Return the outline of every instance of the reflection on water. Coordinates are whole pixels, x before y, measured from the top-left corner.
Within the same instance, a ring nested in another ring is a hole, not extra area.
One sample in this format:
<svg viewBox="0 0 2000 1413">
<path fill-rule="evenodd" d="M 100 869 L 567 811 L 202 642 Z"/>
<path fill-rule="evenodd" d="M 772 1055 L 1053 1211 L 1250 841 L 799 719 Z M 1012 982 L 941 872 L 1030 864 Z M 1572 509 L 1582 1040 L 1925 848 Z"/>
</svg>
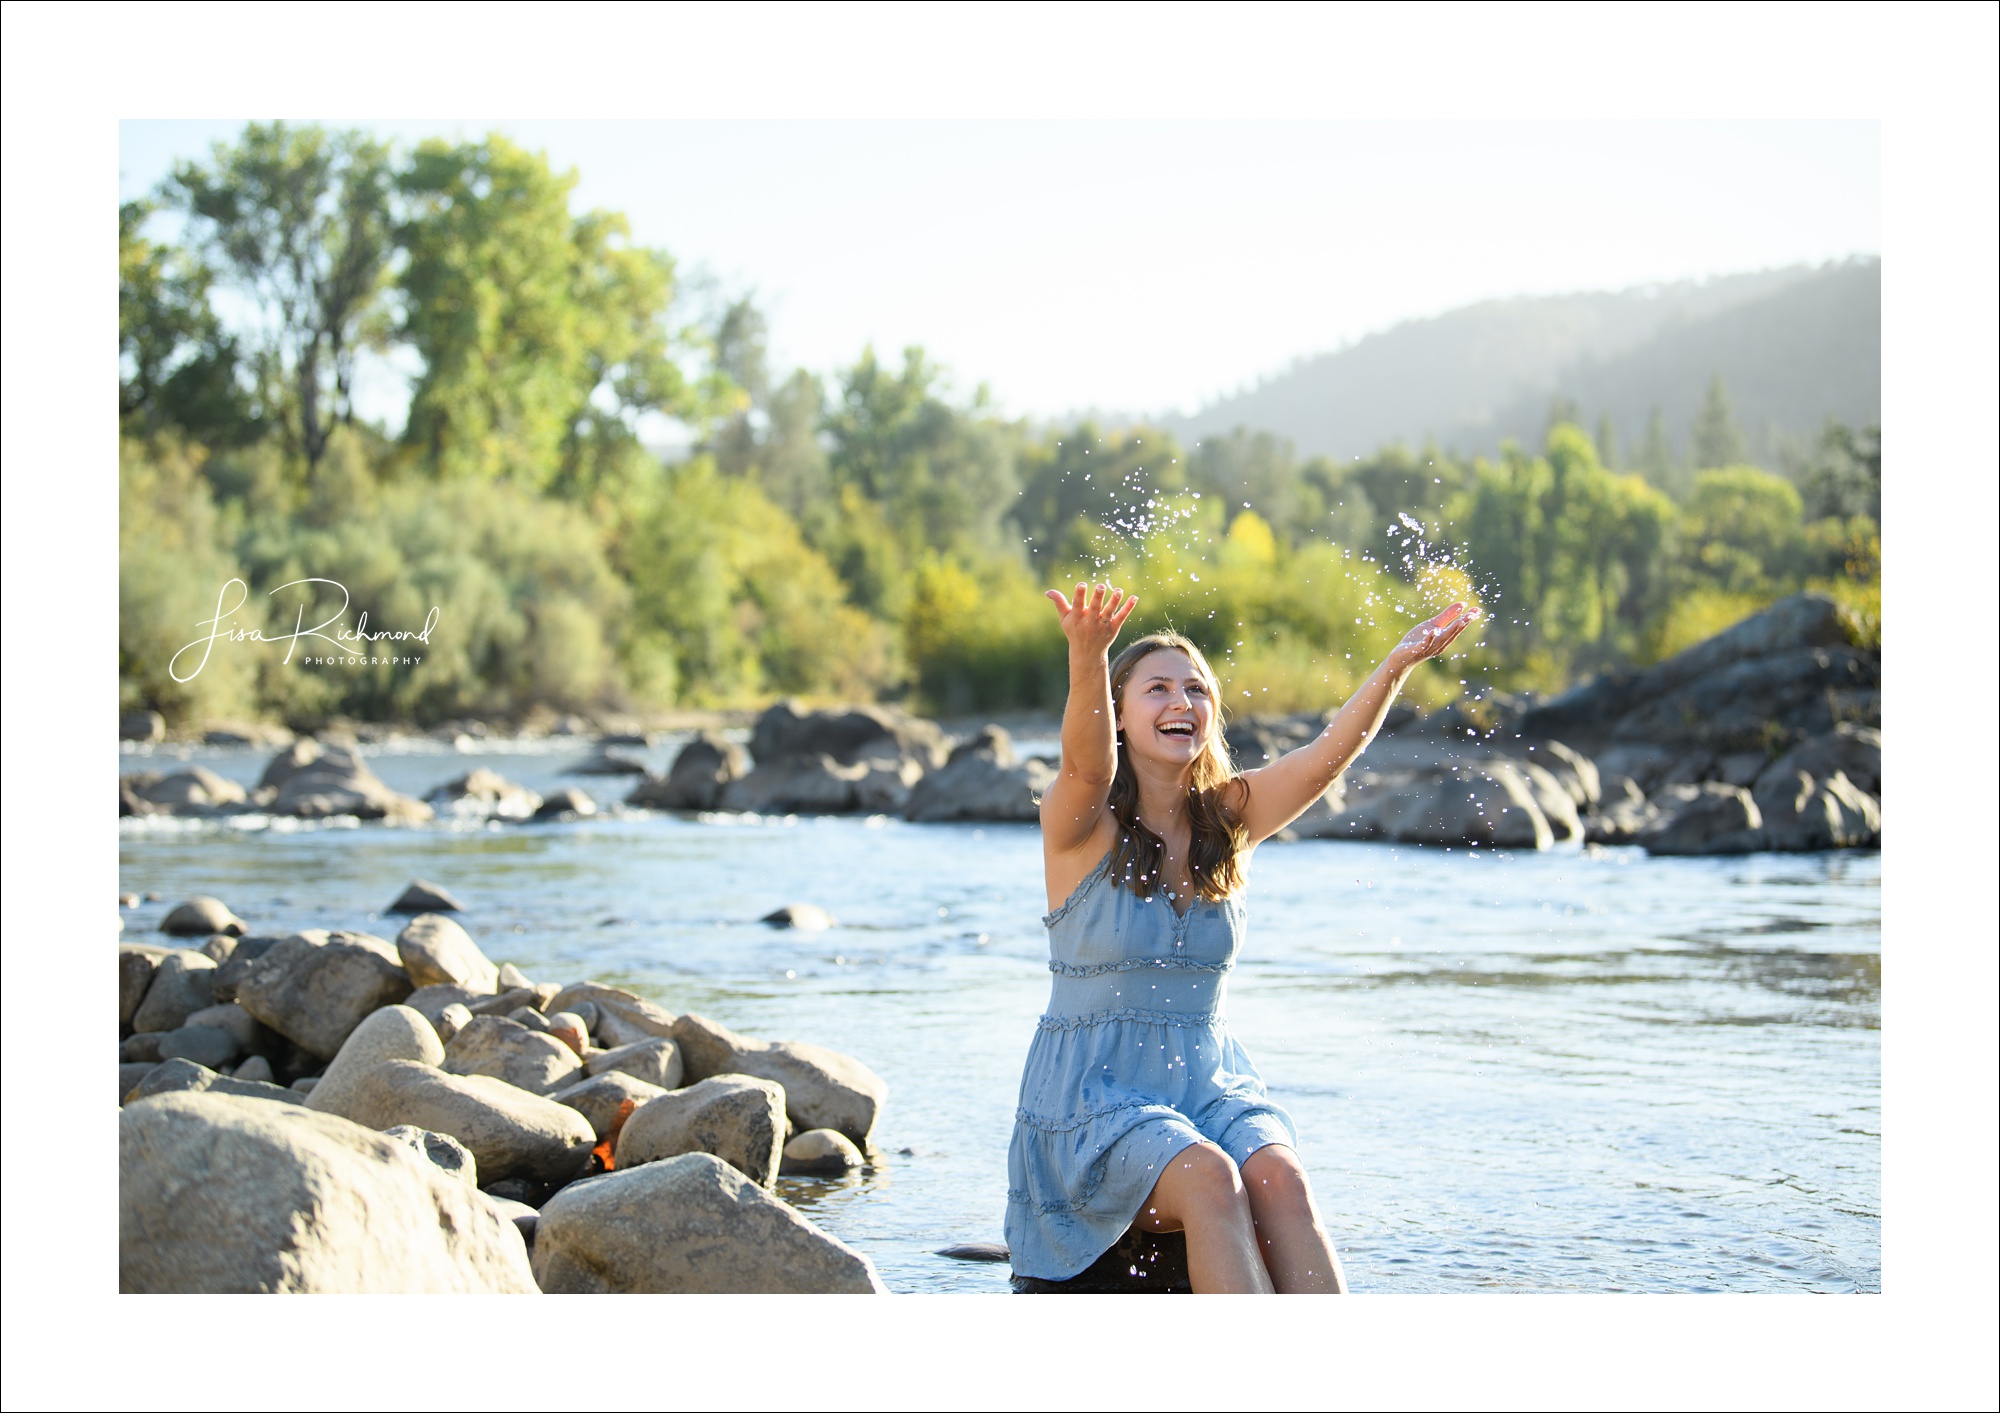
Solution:
<svg viewBox="0 0 2000 1413">
<path fill-rule="evenodd" d="M 1879 1287 L 1880 861 L 1874 854 L 1654 860 L 1628 849 L 1516 854 L 1348 843 L 1267 844 L 1252 864 L 1249 942 L 1230 989 L 1231 1023 L 1296 1121 L 1322 1209 L 1358 1290 L 1871 1290 Z M 149 929 L 178 897 L 212 891 L 263 931 L 314 925 L 393 931 L 379 912 L 414 875 L 437 880 L 470 903 L 467 925 L 492 955 L 549 980 L 598 977 L 769 1038 L 808 1039 L 858 1054 L 890 1083 L 877 1167 L 839 1179 L 780 1179 L 780 1194 L 875 1260 L 894 1289 L 1005 1292 L 1007 1268 L 941 1260 L 936 1247 L 999 1236 L 1005 1189 L 1004 1157 L 1022 1056 L 1048 990 L 1038 838 L 1028 826 L 916 826 L 882 819 L 693 821 L 639 816 L 546 826 L 252 830 L 129 822 L 122 833 L 120 890 L 167 895 L 126 915 L 128 929 Z M 478 763 L 547 791 L 562 756 L 375 756 L 388 783 L 418 793 Z M 824 933 L 772 933 L 753 919 L 792 900 L 825 905 L 842 925 Z M 198 752 L 201 763 L 254 783 L 261 757 Z M 630 782 L 583 779 L 582 785 L 610 804 Z"/>
</svg>

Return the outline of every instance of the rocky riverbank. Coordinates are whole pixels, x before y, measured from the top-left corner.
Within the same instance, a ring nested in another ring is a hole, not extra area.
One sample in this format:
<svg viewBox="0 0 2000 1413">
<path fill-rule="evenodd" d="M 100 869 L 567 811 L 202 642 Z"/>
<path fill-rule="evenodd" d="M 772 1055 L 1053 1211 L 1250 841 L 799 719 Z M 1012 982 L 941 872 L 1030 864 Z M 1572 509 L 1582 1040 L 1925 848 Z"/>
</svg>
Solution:
<svg viewBox="0 0 2000 1413">
<path fill-rule="evenodd" d="M 393 941 L 350 930 L 260 936 L 216 898 L 187 899 L 161 923 L 180 945 L 120 945 L 120 1290 L 134 1292 L 881 1292 L 873 1264 L 773 1195 L 779 1173 L 839 1173 L 868 1163 L 887 1086 L 858 1059 L 816 1045 L 751 1039 L 697 1014 L 676 1015 L 628 991 L 587 981 L 537 984 L 510 965 L 495 965 L 454 918 L 455 899 L 419 881 L 388 910 L 412 915 Z"/>
<path fill-rule="evenodd" d="M 1595 679 L 1550 702 L 1490 700 L 1421 717 L 1400 706 L 1357 765 L 1281 838 L 1376 839 L 1448 847 L 1549 848 L 1567 842 L 1639 845 L 1656 854 L 1695 854 L 1875 847 L 1881 831 L 1880 653 L 1858 645 L 1831 599 L 1799 594 L 1652 668 Z M 817 712 L 782 701 L 755 718 L 746 746 L 713 729 L 697 730 L 665 773 L 655 774 L 628 752 L 645 735 L 600 735 L 567 773 L 600 779 L 631 778 L 618 808 L 691 812 L 896 815 L 915 822 L 1032 821 L 1059 762 L 1047 756 L 1020 756 L 1008 732 L 994 724 L 954 737 L 935 722 L 874 706 Z M 542 823 L 585 819 L 601 808 L 589 792 L 568 786 L 540 795 L 488 769 L 473 770 L 414 798 L 389 789 L 369 768 L 354 738 L 332 733 L 286 741 L 250 789 L 202 768 L 121 776 L 120 814 L 206 816 L 258 813 L 307 819 L 345 817 L 415 825 L 437 817 Z M 1225 733 L 1237 764 L 1250 768 L 1313 738 L 1326 715 L 1238 718 Z"/>
</svg>

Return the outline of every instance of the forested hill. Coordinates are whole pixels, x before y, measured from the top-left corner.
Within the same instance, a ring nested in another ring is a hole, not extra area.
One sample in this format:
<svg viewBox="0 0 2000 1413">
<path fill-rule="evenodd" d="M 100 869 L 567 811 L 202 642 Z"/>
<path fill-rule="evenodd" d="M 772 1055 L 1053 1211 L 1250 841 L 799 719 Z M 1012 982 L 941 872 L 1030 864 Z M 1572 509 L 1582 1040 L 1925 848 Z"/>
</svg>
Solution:
<svg viewBox="0 0 2000 1413">
<path fill-rule="evenodd" d="M 1869 256 L 1818 268 L 1796 267 L 1663 287 L 1486 302 L 1397 326 L 1336 352 L 1309 358 L 1246 392 L 1220 400 L 1191 417 L 1161 419 L 1187 440 L 1241 426 L 1290 438 L 1301 456 L 1364 457 L 1387 442 L 1433 440 L 1464 453 L 1491 451 L 1507 436 L 1537 446 L 1559 395 L 1588 426 L 1608 416 L 1620 445 L 1636 453 L 1657 406 L 1676 461 L 1686 454 L 1690 426 L 1714 376 L 1723 378 L 1750 456 L 1764 465 L 1781 464 L 1789 447 L 1809 445 L 1829 415 L 1849 425 L 1877 423 L 1880 416 L 1880 261 Z"/>
</svg>

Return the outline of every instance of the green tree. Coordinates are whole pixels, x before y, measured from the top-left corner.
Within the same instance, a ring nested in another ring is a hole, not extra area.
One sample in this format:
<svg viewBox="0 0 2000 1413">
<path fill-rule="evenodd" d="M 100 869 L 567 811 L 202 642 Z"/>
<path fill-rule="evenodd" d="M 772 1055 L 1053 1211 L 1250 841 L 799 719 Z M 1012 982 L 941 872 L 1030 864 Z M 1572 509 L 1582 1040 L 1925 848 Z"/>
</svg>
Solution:
<svg viewBox="0 0 2000 1413">
<path fill-rule="evenodd" d="M 142 232 L 155 207 L 149 200 L 121 203 L 119 214 L 120 421 L 147 431 L 176 426 L 209 446 L 236 444 L 254 433 L 247 395 L 236 380 L 238 357 L 235 341 L 224 333 L 209 301 L 213 275 L 191 252 L 155 243 Z"/>
<path fill-rule="evenodd" d="M 1784 590 L 1799 573 L 1804 545 L 1801 496 L 1787 480 L 1750 466 L 1740 465 L 1700 471 L 1680 519 L 1685 564 L 1696 582 L 1706 582 L 1730 593 L 1771 594 Z"/>
<path fill-rule="evenodd" d="M 357 132 L 339 133 L 278 123 L 247 125 L 237 145 L 215 144 L 210 164 L 178 163 L 165 186 L 170 198 L 188 213 L 196 245 L 259 312 L 249 350 L 263 415 L 282 430 L 291 449 L 313 472 L 336 425 L 352 420 L 353 375 L 358 352 L 384 331 L 377 320 L 392 247 L 390 154 L 386 146 Z"/>
<path fill-rule="evenodd" d="M 1729 467 L 1744 464 L 1746 457 L 1743 438 L 1735 420 L 1732 407 L 1721 376 L 1717 373 L 1712 378 L 1692 428 L 1690 444 L 1693 464 L 1696 469 Z"/>
<path fill-rule="evenodd" d="M 1880 426 L 1871 425 L 1856 431 L 1830 419 L 1799 482 L 1807 521 L 1864 516 L 1879 522 L 1881 489 Z"/>
</svg>

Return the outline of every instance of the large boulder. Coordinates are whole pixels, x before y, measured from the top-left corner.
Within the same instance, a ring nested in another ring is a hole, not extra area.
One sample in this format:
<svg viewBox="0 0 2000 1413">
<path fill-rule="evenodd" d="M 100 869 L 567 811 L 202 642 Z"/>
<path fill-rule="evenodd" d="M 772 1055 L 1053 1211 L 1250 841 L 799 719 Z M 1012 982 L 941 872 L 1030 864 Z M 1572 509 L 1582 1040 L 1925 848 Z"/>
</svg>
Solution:
<svg viewBox="0 0 2000 1413">
<path fill-rule="evenodd" d="M 786 756 L 767 763 L 761 761 L 749 774 L 726 785 L 718 799 L 718 808 L 728 811 L 767 814 L 808 813 L 830 814 L 851 813 L 858 808 L 856 785 L 871 773 L 868 763 L 841 764 L 827 754 L 807 756 Z"/>
<path fill-rule="evenodd" d="M 391 1005 L 371 1013 L 350 1034 L 306 1098 L 307 1108 L 347 1116 L 349 1106 L 359 1092 L 362 1077 L 377 1065 L 392 1060 L 407 1060 L 440 1067 L 446 1051 L 430 1021 L 409 1006 Z"/>
<path fill-rule="evenodd" d="M 372 1129 L 384 1130 L 403 1124 L 451 1135 L 474 1154 L 482 1183 L 518 1178 L 533 1184 L 559 1185 L 578 1177 L 588 1165 L 596 1138 L 588 1122 L 575 1110 L 490 1077 L 452 1075 L 416 1060 L 388 1060 L 365 1071 L 344 1104 L 345 1116 Z"/>
<path fill-rule="evenodd" d="M 240 935 L 249 931 L 248 926 L 218 899 L 205 895 L 191 898 L 177 905 L 166 914 L 159 926 L 160 931 L 175 935 L 204 937 L 219 933 Z"/>
<path fill-rule="evenodd" d="M 1748 790 L 1718 782 L 1708 782 L 1698 785 L 1671 786 L 1655 800 L 1663 807 L 1662 817 L 1638 838 L 1649 854 L 1682 856 L 1749 853 L 1770 847 L 1760 809 Z"/>
<path fill-rule="evenodd" d="M 1529 748 L 1529 754 L 1557 780 L 1570 797 L 1578 812 L 1597 809 L 1602 799 L 1602 777 L 1595 762 L 1561 741 L 1546 739 Z"/>
<path fill-rule="evenodd" d="M 1760 783 L 1764 774 L 1789 782 L 1792 772 L 1804 771 L 1818 780 L 1828 779 L 1837 774 L 1844 775 L 1853 787 L 1871 796 L 1880 797 L 1882 736 L 1879 730 L 1842 721 L 1831 731 L 1802 742 L 1771 763 L 1758 778 Z"/>
<path fill-rule="evenodd" d="M 559 1090 L 550 1097 L 559 1103 L 576 1110 L 589 1122 L 598 1141 L 615 1143 L 623 1124 L 633 1111 L 668 1091 L 626 1072 L 608 1071 Z"/>
<path fill-rule="evenodd" d="M 749 772 L 748 754 L 742 746 L 712 731 L 702 731 L 688 741 L 678 754 L 665 777 L 646 776 L 625 800 L 628 805 L 668 810 L 707 810 L 715 808 L 725 787 Z"/>
<path fill-rule="evenodd" d="M 185 1023 L 186 1027 L 209 1027 L 222 1030 L 230 1036 L 238 1052 L 243 1055 L 269 1055 L 281 1052 L 286 1046 L 285 1039 L 265 1027 L 234 1001 L 218 1004 L 190 1013 Z"/>
<path fill-rule="evenodd" d="M 120 945 L 118 953 L 120 1024 L 121 1030 L 130 1025 L 150 986 L 160 961 L 174 950 L 150 945 L 125 943 Z"/>
<path fill-rule="evenodd" d="M 410 920 L 397 936 L 395 944 L 399 958 L 414 987 L 457 986 L 484 996 L 496 992 L 499 970 L 461 926 L 441 911 L 422 911 Z"/>
<path fill-rule="evenodd" d="M 1003 754 L 989 743 L 963 754 L 913 786 L 905 810 L 906 817 L 915 822 L 982 821 L 1009 821 L 1032 822 L 1038 818 L 1040 798 L 1054 782 L 1057 768 L 1042 759 L 1011 760 L 1011 747 Z"/>
<path fill-rule="evenodd" d="M 1779 851 L 1803 851 L 1875 846 L 1880 842 L 1880 811 L 1878 802 L 1837 770 L 1828 778 L 1820 779 L 1803 769 L 1793 768 L 1787 771 L 1770 770 L 1761 775 L 1752 794 L 1770 848 Z"/>
<path fill-rule="evenodd" d="M 272 936 L 244 936 L 237 939 L 226 960 L 219 960 L 214 983 L 214 998 L 217 1004 L 234 1000 L 236 986 L 254 970 L 257 964 L 272 949 L 285 938 Z"/>
<path fill-rule="evenodd" d="M 146 709 L 122 713 L 120 720 L 120 739 L 144 742 L 158 742 L 165 739 L 166 725 L 164 716 L 156 711 Z"/>
<path fill-rule="evenodd" d="M 449 1135 L 421 1129 L 411 1125 L 399 1125 L 381 1132 L 384 1137 L 402 1143 L 437 1168 L 473 1188 L 479 1186 L 476 1160 L 468 1148 Z"/>
<path fill-rule="evenodd" d="M 438 787 L 425 796 L 425 801 L 441 816 L 462 819 L 529 819 L 542 804 L 542 797 L 537 793 L 507 779 L 489 768 L 479 767 Z"/>
<path fill-rule="evenodd" d="M 267 1082 L 224 1076 L 197 1062 L 184 1058 L 173 1058 L 156 1065 L 124 1098 L 129 1103 L 163 1094 L 190 1092 L 212 1092 L 224 1095 L 287 1104 L 299 1104 L 304 1096 L 290 1089 Z"/>
<path fill-rule="evenodd" d="M 640 1042 L 649 1038 L 672 1038 L 677 1017 L 658 1005 L 626 990 L 583 981 L 566 987 L 555 993 L 542 1009 L 549 1014 L 566 1011 L 585 1015 L 599 1044 L 609 1049 Z"/>
<path fill-rule="evenodd" d="M 713 1153 L 766 1189 L 775 1183 L 784 1140 L 785 1093 L 777 1083 L 736 1074 L 714 1076 L 677 1091 L 663 1094 L 638 1107 L 624 1124 L 615 1149 L 616 1167 L 625 1168 L 693 1152 Z"/>
<path fill-rule="evenodd" d="M 119 1120 L 119 1288 L 126 1293 L 537 1293 L 521 1237 L 484 1196 L 399 1143 L 335 1116 L 207 1093 L 167 1095 L 126 1106 Z"/>
<path fill-rule="evenodd" d="M 444 1046 L 443 1070 L 454 1075 L 493 1077 L 535 1095 L 548 1095 L 582 1075 L 582 1062 L 571 1049 L 552 1036 L 502 1016 L 477 1015 Z"/>
<path fill-rule="evenodd" d="M 184 1058 L 215 1071 L 234 1063 L 241 1053 L 236 1041 L 228 1032 L 216 1027 L 185 1025 L 157 1036 L 159 1058 L 163 1061 Z"/>
<path fill-rule="evenodd" d="M 754 726 L 749 753 L 760 768 L 787 757 L 827 756 L 839 764 L 851 764 L 867 756 L 910 757 L 929 770 L 944 764 L 950 743 L 937 723 L 884 707 L 864 706 L 838 711 L 812 711 L 789 699 L 774 704 L 759 716 Z"/>
<path fill-rule="evenodd" d="M 783 1088 L 786 1112 L 797 1131 L 828 1127 L 840 1131 L 864 1150 L 887 1097 L 887 1086 L 873 1071 L 853 1057 L 816 1045 L 800 1042 L 768 1042 L 743 1036 L 692 1012 L 677 1019 L 673 1036 L 680 1048 L 686 1081 L 694 1083 L 716 1075 L 737 1074 L 771 1080 Z"/>
<path fill-rule="evenodd" d="M 537 1283 L 548 1293 L 880 1293 L 885 1290 L 870 1260 L 829 1235 L 723 1161 L 707 1153 L 692 1153 L 579 1182 L 552 1198 L 540 1209 L 533 1261 Z"/>
<path fill-rule="evenodd" d="M 260 799 L 264 790 L 270 790 L 268 809 L 275 814 L 314 819 L 341 816 L 409 823 L 431 820 L 435 813 L 429 805 L 388 788 L 350 747 L 324 744 L 311 738 L 301 738 L 272 759 L 260 780 Z"/>
<path fill-rule="evenodd" d="M 676 1089 L 683 1083 L 684 1066 L 677 1044 L 670 1039 L 650 1038 L 645 1040 L 592 1054 L 584 1063 L 584 1074 L 593 1076 L 622 1071 L 662 1089 Z"/>
<path fill-rule="evenodd" d="M 1659 818 L 1660 810 L 1650 801 L 1632 778 L 1621 774 L 1604 776 L 1598 806 L 1583 820 L 1586 842 L 1600 844 L 1631 844 Z"/>
<path fill-rule="evenodd" d="M 1434 845 L 1547 849 L 1554 843 L 1554 834 L 1537 801 L 1533 781 L 1511 761 L 1494 758 L 1420 774 L 1401 789 L 1383 793 L 1376 807 L 1381 834 L 1398 842 Z"/>
<path fill-rule="evenodd" d="M 1536 805 L 1549 825 L 1553 840 L 1558 843 L 1574 840 L 1584 834 L 1577 802 L 1573 794 L 1560 777 L 1546 767 L 1533 761 L 1514 758 L 1510 762 L 1526 781 Z"/>
<path fill-rule="evenodd" d="M 177 1029 L 186 1023 L 191 1014 L 214 1004 L 213 988 L 217 968 L 213 960 L 201 952 L 189 949 L 171 951 L 160 958 L 144 996 L 131 1018 L 132 1029 L 139 1032 L 163 1032 Z"/>
<path fill-rule="evenodd" d="M 247 793 L 241 785 L 201 766 L 194 766 L 186 770 L 148 780 L 142 785 L 135 782 L 133 786 L 135 793 L 150 804 L 176 814 L 201 815 L 223 811 L 246 803 Z"/>
<path fill-rule="evenodd" d="M 536 822 L 567 821 L 589 817 L 597 814 L 597 806 L 588 794 L 573 787 L 564 787 L 554 791 L 546 797 L 530 818 Z"/>
<path fill-rule="evenodd" d="M 380 1007 L 399 1002 L 413 991 L 409 976 L 387 943 L 366 934 L 336 933 L 318 945 L 304 936 L 289 937 L 266 952 L 235 988 L 235 1000 L 256 1019 L 322 1059 L 331 1060 L 362 1019 Z"/>
</svg>

